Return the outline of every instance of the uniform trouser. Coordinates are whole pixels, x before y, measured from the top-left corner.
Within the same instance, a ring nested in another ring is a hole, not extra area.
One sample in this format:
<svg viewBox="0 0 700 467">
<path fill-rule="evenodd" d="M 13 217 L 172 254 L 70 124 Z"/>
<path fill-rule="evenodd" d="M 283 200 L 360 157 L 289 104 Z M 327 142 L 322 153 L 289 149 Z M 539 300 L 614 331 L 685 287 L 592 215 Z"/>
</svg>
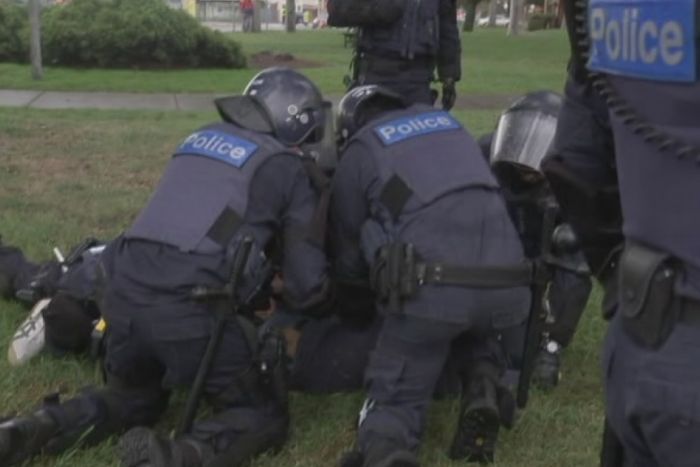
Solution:
<svg viewBox="0 0 700 467">
<path fill-rule="evenodd" d="M 433 65 L 430 60 L 423 59 L 414 61 L 406 60 L 384 60 L 380 57 L 369 57 L 365 55 L 358 58 L 358 72 L 357 85 L 365 85 L 374 84 L 384 86 L 403 96 L 406 100 L 412 103 L 434 104 L 434 97 L 430 87 L 432 80 Z"/>
<path fill-rule="evenodd" d="M 546 327 L 550 338 L 565 347 L 569 345 L 575 333 L 577 326 L 584 311 L 592 288 L 592 283 L 590 277 L 557 268 L 550 286 L 548 296 L 551 313 L 554 320 L 552 324 Z"/>
<path fill-rule="evenodd" d="M 451 349 L 451 342 L 466 330 L 466 326 L 428 320 L 405 315 L 388 315 L 385 320 L 375 349 L 372 353 L 365 376 L 367 391 L 366 410 L 362 411 L 358 434 L 358 444 L 361 451 L 368 452 L 373 443 L 387 442 L 399 449 L 417 451 L 425 427 L 427 411 L 438 379 Z M 490 349 L 482 355 L 478 352 L 481 347 L 475 344 L 483 339 L 475 335 L 470 358 L 477 361 L 492 357 Z"/>
<path fill-rule="evenodd" d="M 634 467 L 694 467 L 700 465 L 700 380 L 700 325 L 678 323 L 667 341 L 656 351 L 641 346 L 634 342 L 622 327 L 622 318 L 619 313 L 613 318 L 606 337 L 602 359 L 602 366 L 605 384 L 606 414 L 613 429 L 624 446 L 625 466 Z"/>
<path fill-rule="evenodd" d="M 46 408 L 59 425 L 61 435 L 90 432 L 88 440 L 95 442 L 138 425 L 150 425 L 156 421 L 166 406 L 170 388 L 192 384 L 209 338 L 170 341 L 154 339 L 149 333 L 159 325 L 144 319 L 127 324 L 111 322 L 107 342 L 105 365 L 108 383 L 105 388 L 85 392 L 73 399 L 58 405 L 50 405 Z M 206 381 L 205 395 L 214 401 L 214 415 L 210 418 L 195 422 L 191 436 L 211 446 L 215 454 L 224 451 L 242 435 L 287 418 L 286 413 L 258 392 L 248 391 L 241 377 L 253 371 L 251 350 L 243 332 L 236 321 L 232 320 L 227 325 L 210 373 Z"/>
</svg>

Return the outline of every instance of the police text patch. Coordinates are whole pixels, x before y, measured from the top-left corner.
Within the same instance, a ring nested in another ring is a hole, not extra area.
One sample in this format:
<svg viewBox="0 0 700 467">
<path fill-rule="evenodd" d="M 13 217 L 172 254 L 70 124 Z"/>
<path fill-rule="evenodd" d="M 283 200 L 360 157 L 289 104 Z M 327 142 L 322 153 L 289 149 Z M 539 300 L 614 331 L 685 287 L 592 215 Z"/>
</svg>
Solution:
<svg viewBox="0 0 700 467">
<path fill-rule="evenodd" d="M 194 133 L 187 137 L 181 145 L 175 150 L 175 155 L 194 155 L 207 157 L 221 161 L 240 169 L 256 151 L 259 147 L 255 143 L 233 135 L 213 130 L 202 130 Z"/>
<path fill-rule="evenodd" d="M 589 33 L 591 45 L 591 54 L 588 66 L 592 70 L 621 75 L 653 80 L 684 82 L 696 81 L 696 23 L 695 0 L 590 0 L 589 11 Z"/>
<path fill-rule="evenodd" d="M 375 133 L 385 146 L 395 144 L 410 138 L 418 137 L 437 132 L 452 130 L 461 128 L 460 123 L 449 114 L 443 111 L 435 111 L 402 118 L 383 123 L 373 128 Z"/>
</svg>

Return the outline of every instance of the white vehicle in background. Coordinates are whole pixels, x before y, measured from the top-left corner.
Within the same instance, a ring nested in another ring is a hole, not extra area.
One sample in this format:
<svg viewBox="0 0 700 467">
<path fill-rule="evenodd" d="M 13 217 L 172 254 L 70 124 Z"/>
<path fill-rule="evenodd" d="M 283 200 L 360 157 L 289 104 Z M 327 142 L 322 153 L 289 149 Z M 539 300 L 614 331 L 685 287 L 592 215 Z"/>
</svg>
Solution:
<svg viewBox="0 0 700 467">
<path fill-rule="evenodd" d="M 500 13 L 496 18 L 495 26 L 500 27 L 507 27 L 509 24 L 509 17 Z M 483 16 L 477 19 L 477 26 L 482 27 L 487 27 L 489 24 L 489 19 L 488 14 L 487 16 Z"/>
</svg>

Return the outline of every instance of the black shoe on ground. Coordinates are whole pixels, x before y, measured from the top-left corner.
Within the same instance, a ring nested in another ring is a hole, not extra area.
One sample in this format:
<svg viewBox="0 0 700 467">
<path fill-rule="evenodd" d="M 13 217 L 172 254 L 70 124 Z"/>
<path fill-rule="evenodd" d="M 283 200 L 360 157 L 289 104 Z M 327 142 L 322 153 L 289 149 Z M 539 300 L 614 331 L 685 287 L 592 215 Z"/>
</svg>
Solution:
<svg viewBox="0 0 700 467">
<path fill-rule="evenodd" d="M 7 467 L 21 464 L 28 459 L 40 454 L 45 446 L 57 432 L 58 427 L 54 420 L 44 411 L 39 411 L 31 416 L 8 419 L 0 423 L 0 466 Z"/>
</svg>

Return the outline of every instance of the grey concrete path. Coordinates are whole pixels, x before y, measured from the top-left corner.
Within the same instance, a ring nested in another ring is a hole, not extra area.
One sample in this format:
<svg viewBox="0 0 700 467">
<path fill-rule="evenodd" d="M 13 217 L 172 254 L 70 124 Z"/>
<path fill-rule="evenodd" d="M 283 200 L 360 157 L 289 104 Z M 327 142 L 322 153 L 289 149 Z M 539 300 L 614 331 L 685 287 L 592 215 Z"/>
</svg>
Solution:
<svg viewBox="0 0 700 467">
<path fill-rule="evenodd" d="M 199 111 L 213 110 L 212 101 L 218 95 L 212 94 L 131 93 L 93 92 L 70 92 L 19 90 L 6 90 L 0 89 L 0 107 L 12 107 L 44 109 L 111 109 L 144 110 Z M 514 95 L 467 95 L 459 97 L 455 106 L 456 110 L 470 110 L 503 109 L 514 99 Z M 337 104 L 341 96 L 337 95 L 330 95 L 330 100 Z"/>
</svg>

